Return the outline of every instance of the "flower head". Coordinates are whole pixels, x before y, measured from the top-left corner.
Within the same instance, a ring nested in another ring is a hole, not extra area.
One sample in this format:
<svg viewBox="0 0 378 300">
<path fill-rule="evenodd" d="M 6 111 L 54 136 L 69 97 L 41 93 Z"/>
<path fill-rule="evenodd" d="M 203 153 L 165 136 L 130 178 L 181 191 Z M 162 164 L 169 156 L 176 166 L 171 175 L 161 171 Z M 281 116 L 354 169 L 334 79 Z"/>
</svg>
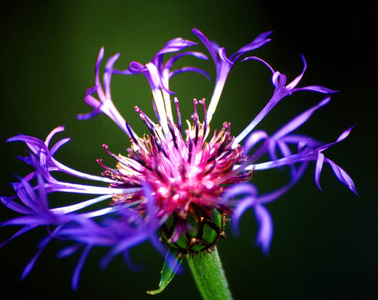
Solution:
<svg viewBox="0 0 378 300">
<path fill-rule="evenodd" d="M 272 72 L 273 94 L 263 109 L 240 134 L 233 136 L 229 122 L 224 122 L 223 127 L 212 131 L 210 125 L 231 68 L 241 56 L 269 42 L 270 31 L 262 34 L 232 55 L 227 57 L 225 48 L 209 41 L 203 33 L 194 28 L 194 33 L 208 50 L 216 68 L 215 86 L 209 105 L 202 99 L 193 101 L 194 107 L 190 121 L 182 122 L 178 98 L 171 96 L 176 93 L 169 88 L 169 81 L 173 76 L 185 72 L 195 72 L 210 78 L 205 70 L 190 66 L 173 69 L 175 62 L 186 56 L 207 59 L 205 54 L 194 51 L 185 51 L 189 47 L 196 46 L 195 42 L 178 38 L 171 40 L 146 64 L 132 61 L 127 69 L 121 70 L 113 68 L 120 54 L 110 57 L 106 64 L 102 83 L 100 79 L 100 67 L 105 49 L 101 48 L 95 67 L 95 86 L 87 90 L 84 101 L 94 109 L 90 113 L 78 115 L 81 120 L 91 118 L 101 113 L 113 120 L 130 139 L 130 145 L 126 153 L 115 155 L 108 145 L 103 145 L 104 151 L 116 161 L 114 166 L 107 166 L 98 158 L 98 162 L 104 169 L 101 175 L 92 175 L 75 170 L 55 159 L 54 154 L 70 139 L 64 138 L 51 145 L 52 138 L 65 130 L 62 126 L 55 128 L 44 141 L 31 136 L 19 135 L 7 140 L 26 142 L 31 154 L 21 160 L 34 167 L 34 171 L 12 185 L 17 195 L 0 198 L 3 204 L 23 216 L 2 222 L 0 226 L 16 225 L 23 226 L 10 240 L 38 226 L 48 226 L 53 229 L 40 245 L 40 249 L 25 269 L 23 277 L 31 270 L 35 261 L 46 245 L 52 238 L 62 238 L 74 242 L 60 252 L 60 256 L 66 256 L 82 249 L 82 255 L 76 267 L 72 283 L 76 288 L 81 267 L 93 246 L 106 246 L 111 248 L 100 264 L 105 267 L 115 255 L 122 253 L 129 264 L 128 249 L 148 240 L 164 255 L 167 248 L 182 256 L 203 251 L 210 251 L 218 240 L 225 237 L 224 228 L 230 218 L 233 231 L 237 233 L 239 220 L 246 209 L 252 208 L 259 224 L 257 242 L 266 253 L 269 249 L 273 231 L 272 219 L 265 205 L 288 191 L 300 178 L 311 161 L 315 161 L 315 182 L 320 189 L 320 173 L 325 162 L 330 164 L 338 179 L 356 194 L 354 183 L 347 173 L 331 160 L 325 157 L 324 151 L 347 137 L 352 128 L 347 130 L 333 143 L 322 143 L 307 136 L 294 133 L 296 129 L 306 122 L 315 112 L 330 101 L 329 96 L 291 120 L 272 135 L 255 128 L 277 103 L 293 93 L 306 90 L 324 94 L 332 94 L 333 90 L 320 86 L 297 87 L 306 70 L 306 63 L 303 57 L 304 68 L 300 75 L 287 85 L 287 76 L 275 70 L 261 58 L 251 56 L 244 59 L 261 61 Z M 116 109 L 111 96 L 111 76 L 132 75 L 143 74 L 150 84 L 156 117 L 147 116 L 140 107 L 134 107 L 148 130 L 140 137 Z M 263 170 L 287 167 L 291 178 L 286 184 L 266 194 L 260 194 L 257 188 L 251 181 L 253 175 Z M 83 195 L 83 201 L 68 206 L 56 206 L 48 199 L 51 193 L 73 193 Z M 88 180 L 87 184 L 62 181 L 53 176 L 54 172 L 63 172 L 73 177 Z M 204 118 L 200 120 L 198 109 L 203 110 Z M 169 258 L 168 262 L 174 265 L 174 258 Z M 268 161 L 262 160 L 268 154 Z"/>
</svg>

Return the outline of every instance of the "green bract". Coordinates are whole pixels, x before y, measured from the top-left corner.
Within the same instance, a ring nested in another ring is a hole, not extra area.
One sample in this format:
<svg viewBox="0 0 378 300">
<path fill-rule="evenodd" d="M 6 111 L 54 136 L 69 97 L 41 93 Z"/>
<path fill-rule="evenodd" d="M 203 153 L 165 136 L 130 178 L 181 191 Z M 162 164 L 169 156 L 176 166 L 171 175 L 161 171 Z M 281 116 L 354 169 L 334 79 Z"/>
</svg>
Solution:
<svg viewBox="0 0 378 300">
<path fill-rule="evenodd" d="M 179 220 L 176 214 L 173 214 L 160 229 L 161 235 L 161 239 L 172 250 L 177 252 L 178 256 L 183 256 L 187 254 L 195 254 L 202 251 L 211 251 L 211 248 L 215 246 L 216 243 L 219 239 L 227 237 L 224 231 L 226 220 L 226 215 L 221 213 L 215 209 L 212 212 L 210 217 L 203 211 L 197 208 L 190 214 L 186 220 L 189 229 L 185 232 L 180 231 L 178 228 L 180 225 Z M 175 233 L 180 232 L 178 235 Z"/>
</svg>

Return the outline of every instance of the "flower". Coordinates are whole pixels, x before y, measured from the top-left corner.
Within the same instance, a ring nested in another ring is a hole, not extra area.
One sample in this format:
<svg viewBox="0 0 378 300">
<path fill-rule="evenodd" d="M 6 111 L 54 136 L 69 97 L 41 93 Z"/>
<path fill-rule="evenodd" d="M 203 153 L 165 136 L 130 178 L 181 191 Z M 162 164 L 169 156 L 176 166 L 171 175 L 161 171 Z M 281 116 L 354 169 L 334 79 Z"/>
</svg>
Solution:
<svg viewBox="0 0 378 300">
<path fill-rule="evenodd" d="M 112 68 L 120 55 L 111 56 L 106 64 L 102 84 L 99 71 L 105 50 L 101 48 L 95 67 L 95 86 L 87 90 L 84 101 L 94 109 L 90 113 L 77 115 L 81 121 L 103 113 L 116 123 L 130 139 L 131 146 L 126 154 L 113 154 L 107 145 L 103 145 L 104 150 L 117 161 L 115 167 L 104 165 L 100 158 L 97 162 L 105 169 L 100 176 L 88 174 L 73 169 L 57 160 L 54 155 L 70 138 L 63 138 L 54 144 L 50 143 L 54 136 L 65 131 L 63 126 L 55 128 L 44 141 L 31 136 L 19 135 L 9 138 L 8 142 L 20 141 L 26 143 L 30 151 L 30 156 L 20 158 L 35 170 L 12 185 L 17 195 L 0 197 L 2 203 L 22 216 L 1 222 L 0 226 L 18 225 L 23 227 L 0 246 L 38 226 L 46 226 L 50 228 L 48 236 L 40 243 L 38 252 L 23 271 L 23 277 L 29 273 L 39 255 L 50 240 L 55 238 L 73 242 L 59 252 L 59 257 L 67 256 L 81 250 L 82 254 L 75 269 L 72 281 L 73 288 L 77 287 L 80 272 L 87 255 L 94 246 L 111 247 L 108 253 L 100 263 L 104 268 L 116 254 L 123 253 L 127 263 L 133 267 L 128 255 L 128 249 L 149 240 L 162 255 L 166 254 L 167 248 L 182 256 L 203 251 L 210 251 L 219 240 L 225 237 L 224 229 L 229 218 L 234 233 L 238 232 L 238 223 L 245 210 L 253 208 L 259 226 L 257 242 L 265 253 L 269 250 L 273 229 L 272 220 L 266 205 L 286 192 L 299 180 L 311 161 L 315 161 L 315 183 L 320 188 L 320 173 L 325 162 L 330 165 L 338 179 L 357 195 L 353 181 L 343 169 L 324 155 L 324 151 L 347 137 L 352 128 L 343 132 L 335 142 L 326 144 L 293 132 L 311 117 L 313 113 L 331 101 L 329 96 L 294 118 L 272 135 L 256 127 L 279 101 L 297 91 L 311 91 L 323 94 L 330 94 L 336 92 L 321 86 L 297 87 L 306 70 L 306 62 L 302 55 L 304 67 L 300 75 L 288 84 L 285 75 L 273 69 L 267 62 L 255 56 L 245 57 L 243 61 L 256 60 L 267 66 L 272 73 L 273 95 L 264 108 L 239 135 L 233 136 L 228 122 L 218 131 L 211 132 L 210 125 L 230 70 L 241 56 L 269 42 L 270 32 L 265 32 L 227 58 L 226 49 L 211 41 L 197 29 L 192 30 L 208 50 L 216 68 L 216 77 L 214 91 L 208 107 L 204 99 L 194 101 L 194 111 L 185 129 L 182 123 L 178 98 L 171 99 L 175 93 L 169 88 L 169 80 L 175 75 L 185 72 L 196 72 L 210 79 L 209 75 L 202 69 L 190 66 L 173 70 L 173 65 L 185 55 L 207 60 L 206 54 L 185 49 L 198 44 L 178 37 L 170 41 L 145 65 L 132 61 L 126 70 Z M 139 106 L 134 108 L 150 132 L 140 137 L 118 111 L 113 102 L 110 88 L 112 75 L 144 75 L 151 86 L 156 120 L 146 115 Z M 286 184 L 266 194 L 260 194 L 257 187 L 249 180 L 260 170 L 287 167 L 291 178 Z M 68 206 L 54 206 L 49 199 L 49 195 L 54 193 L 72 193 L 86 195 L 83 201 Z M 59 180 L 52 175 L 56 171 L 97 184 L 81 184 Z M 205 118 L 201 121 L 198 112 L 200 106 L 203 110 Z M 168 263 L 174 265 L 174 256 L 168 258 Z M 169 54 L 174 54 L 167 60 L 163 59 Z"/>
</svg>

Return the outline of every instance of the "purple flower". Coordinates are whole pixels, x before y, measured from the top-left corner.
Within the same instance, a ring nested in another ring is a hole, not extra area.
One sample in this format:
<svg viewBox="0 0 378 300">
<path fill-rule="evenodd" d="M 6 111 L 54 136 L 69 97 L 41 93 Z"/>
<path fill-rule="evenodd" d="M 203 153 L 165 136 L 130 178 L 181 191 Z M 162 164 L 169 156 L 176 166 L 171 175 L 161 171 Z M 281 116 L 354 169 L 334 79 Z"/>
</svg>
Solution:
<svg viewBox="0 0 378 300">
<path fill-rule="evenodd" d="M 277 103 L 294 92 L 311 91 L 323 94 L 336 92 L 321 86 L 297 87 L 306 70 L 306 63 L 303 57 L 304 69 L 290 84 L 285 75 L 275 70 L 263 60 L 254 56 L 248 57 L 243 60 L 257 60 L 266 65 L 272 72 L 273 94 L 263 109 L 240 134 L 232 136 L 229 123 L 224 123 L 222 128 L 211 133 L 210 124 L 217 107 L 229 72 L 241 56 L 269 42 L 270 31 L 262 34 L 232 55 L 227 57 L 225 48 L 209 40 L 198 29 L 192 29 L 194 33 L 206 47 L 216 66 L 216 77 L 214 90 L 208 107 L 203 99 L 194 101 L 194 111 L 184 130 L 178 100 L 169 86 L 169 81 L 173 76 L 185 72 L 195 72 L 210 78 L 204 70 L 190 66 L 172 70 L 176 61 L 187 56 L 208 59 L 203 53 L 185 50 L 197 44 L 179 37 L 170 41 L 146 64 L 132 61 L 127 69 L 119 70 L 113 68 L 120 54 L 113 55 L 106 64 L 102 84 L 99 70 L 104 54 L 104 47 L 100 50 L 95 69 L 95 86 L 87 90 L 85 100 L 93 109 L 91 113 L 78 115 L 80 120 L 89 119 L 101 113 L 112 119 L 129 138 L 131 144 L 126 154 L 114 155 L 105 144 L 103 149 L 116 160 L 116 166 L 107 166 L 98 160 L 104 171 L 100 176 L 88 174 L 73 169 L 55 159 L 54 155 L 70 138 L 64 138 L 52 145 L 52 137 L 65 131 L 63 126 L 55 128 L 44 141 L 34 137 L 21 135 L 10 138 L 7 142 L 20 141 L 26 143 L 30 151 L 29 156 L 20 158 L 35 170 L 13 184 L 16 195 L 0 198 L 3 204 L 19 213 L 19 217 L 0 223 L 0 226 L 17 225 L 22 227 L 6 242 L 39 226 L 49 226 L 49 235 L 40 243 L 39 250 L 24 270 L 23 277 L 27 274 L 46 245 L 53 237 L 73 242 L 59 253 L 60 258 L 79 251 L 83 251 L 72 277 L 72 287 L 77 288 L 80 271 L 87 256 L 94 246 L 110 247 L 109 251 L 100 264 L 104 268 L 116 254 L 122 253 L 127 264 L 133 268 L 128 255 L 128 249 L 149 240 L 162 255 L 169 251 L 180 256 L 210 250 L 224 236 L 224 229 L 230 217 L 233 233 L 238 233 L 238 223 L 245 210 L 252 208 L 259 224 L 257 242 L 264 252 L 268 252 L 273 233 L 272 219 L 265 205 L 288 191 L 299 180 L 311 161 L 315 161 L 315 183 L 320 189 L 320 176 L 324 163 L 328 163 L 335 173 L 336 177 L 357 195 L 353 181 L 343 169 L 324 155 L 325 150 L 346 138 L 352 128 L 343 132 L 335 142 L 324 143 L 294 132 L 319 109 L 330 101 L 330 97 L 325 98 L 284 125 L 272 135 L 256 127 Z M 119 113 L 112 100 L 110 84 L 112 76 L 144 74 L 151 87 L 156 121 L 145 114 L 139 107 L 134 107 L 149 131 L 148 135 L 138 135 Z M 287 183 L 266 194 L 261 194 L 251 180 L 259 171 L 285 167 L 290 175 Z M 54 193 L 72 193 L 84 195 L 82 201 L 71 205 L 63 206 L 56 205 L 48 196 Z M 72 182 L 61 181 L 53 176 L 55 172 L 66 173 L 72 177 Z M 204 121 L 199 120 L 198 106 L 204 110 Z M 167 261 L 172 267 L 176 260 L 173 254 Z M 74 183 L 76 178 L 87 180 L 87 184 Z"/>
</svg>

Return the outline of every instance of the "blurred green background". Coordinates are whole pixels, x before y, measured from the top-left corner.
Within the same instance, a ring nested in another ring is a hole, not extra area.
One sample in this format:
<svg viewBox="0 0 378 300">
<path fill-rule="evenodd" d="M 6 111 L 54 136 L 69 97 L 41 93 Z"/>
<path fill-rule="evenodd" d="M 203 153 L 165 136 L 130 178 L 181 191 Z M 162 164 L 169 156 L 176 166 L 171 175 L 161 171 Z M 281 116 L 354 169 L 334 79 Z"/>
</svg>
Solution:
<svg viewBox="0 0 378 300">
<path fill-rule="evenodd" d="M 118 52 L 122 54 L 115 66 L 124 70 L 133 59 L 145 63 L 170 39 L 180 37 L 197 41 L 191 30 L 194 26 L 226 48 L 230 55 L 264 31 L 273 30 L 272 42 L 253 53 L 268 61 L 276 69 L 293 79 L 302 71 L 301 52 L 307 57 L 308 69 L 301 85 L 319 84 L 341 91 L 299 131 L 329 142 L 334 141 L 342 131 L 353 125 L 357 125 L 347 140 L 328 151 L 328 155 L 343 167 L 354 178 L 360 197 L 354 195 L 337 180 L 327 165 L 321 178 L 323 193 L 314 185 L 312 165 L 299 184 L 283 197 L 267 206 L 274 220 L 274 235 L 269 256 L 265 257 L 254 245 L 257 227 L 252 211 L 246 211 L 241 223 L 241 237 L 231 236 L 219 244 L 219 250 L 235 299 L 377 299 L 376 286 L 378 278 L 377 174 L 376 109 L 376 32 L 373 21 L 374 10 L 369 6 L 357 7 L 345 1 L 336 5 L 328 1 L 296 5 L 281 1 L 87 1 L 1 1 L 0 21 L 1 43 L 0 102 L 1 194 L 11 195 L 12 191 L 8 184 L 15 174 L 25 174 L 29 169 L 14 158 L 26 151 L 22 143 L 7 144 L 2 142 L 19 132 L 43 139 L 54 127 L 65 124 L 67 130 L 59 137 L 71 137 L 72 141 L 61 149 L 57 156 L 60 160 L 77 169 L 96 174 L 102 171 L 94 159 L 102 157 L 109 165 L 113 163 L 100 147 L 102 143 L 108 144 L 113 152 L 123 152 L 129 145 L 128 138 L 104 115 L 81 123 L 75 119 L 75 114 L 91 111 L 82 100 L 86 90 L 94 85 L 94 66 L 100 46 L 105 46 L 105 59 Z M 99 270 L 98 263 L 106 249 L 92 251 L 83 269 L 78 292 L 71 291 L 70 280 L 78 256 L 57 260 L 56 254 L 62 243 L 54 242 L 48 246 L 27 278 L 20 283 L 20 276 L 24 267 L 36 252 L 38 241 L 47 233 L 42 228 L 13 241 L 0 250 L 0 283 L 2 299 L 25 299 L 35 295 L 42 299 L 198 299 L 199 295 L 189 272 L 176 277 L 164 293 L 156 296 L 149 296 L 144 292 L 157 286 L 163 259 L 148 243 L 131 250 L 133 261 L 146 267 L 140 274 L 130 271 L 119 256 L 104 270 Z M 258 62 L 249 61 L 237 64 L 232 70 L 211 129 L 218 128 L 226 120 L 232 122 L 232 133 L 237 135 L 264 106 L 272 92 L 269 71 Z M 119 110 L 140 135 L 146 130 L 132 107 L 137 104 L 147 113 L 152 113 L 150 89 L 143 76 L 115 78 L 113 82 L 113 99 Z M 286 98 L 258 127 L 272 133 L 297 114 L 323 98 L 320 94 L 302 93 Z M 171 85 L 180 100 L 183 117 L 188 118 L 192 112 L 192 98 L 210 98 L 214 84 L 198 75 L 185 74 L 174 79 Z M 254 181 L 263 192 L 283 182 L 279 172 L 255 173 Z M 213 63 L 188 60 L 184 63 L 194 63 L 214 74 Z M 16 228 L 0 228 L 0 241 L 9 238 Z M 16 215 L 0 206 L 0 222 Z"/>
</svg>

